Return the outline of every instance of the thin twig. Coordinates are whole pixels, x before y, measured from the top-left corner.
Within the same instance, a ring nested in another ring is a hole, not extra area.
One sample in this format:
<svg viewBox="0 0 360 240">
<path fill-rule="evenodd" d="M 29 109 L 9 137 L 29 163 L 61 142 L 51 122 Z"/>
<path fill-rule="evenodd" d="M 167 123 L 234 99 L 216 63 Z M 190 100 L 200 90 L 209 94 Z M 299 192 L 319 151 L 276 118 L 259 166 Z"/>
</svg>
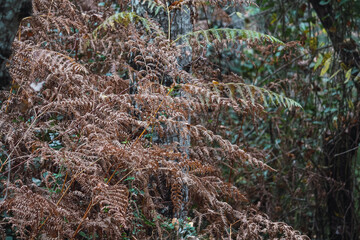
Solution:
<svg viewBox="0 0 360 240">
<path fill-rule="evenodd" d="M 72 237 L 73 240 L 77 234 L 80 230 L 81 226 L 84 221 L 86 217 L 90 211 L 92 207 L 92 206 L 97 205 L 95 204 L 97 203 L 93 204 L 93 199 L 91 199 L 91 200 L 84 215 L 83 215 L 82 219 L 77 228 L 75 232 Z"/>
<path fill-rule="evenodd" d="M 333 156 L 335 157 L 348 153 L 355 150 L 359 148 L 360 146 L 356 146 L 358 147 L 355 147 L 344 152 L 336 154 Z"/>
</svg>

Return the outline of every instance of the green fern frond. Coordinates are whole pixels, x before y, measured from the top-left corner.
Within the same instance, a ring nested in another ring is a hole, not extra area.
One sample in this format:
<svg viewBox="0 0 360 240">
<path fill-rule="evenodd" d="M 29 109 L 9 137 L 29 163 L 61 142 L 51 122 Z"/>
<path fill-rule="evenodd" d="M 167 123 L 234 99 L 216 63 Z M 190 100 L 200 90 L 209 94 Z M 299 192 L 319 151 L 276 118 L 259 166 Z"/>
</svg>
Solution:
<svg viewBox="0 0 360 240">
<path fill-rule="evenodd" d="M 266 107 L 273 105 L 281 105 L 285 107 L 290 109 L 294 107 L 301 108 L 302 110 L 302 106 L 294 100 L 278 94 L 264 88 L 259 87 L 242 83 L 216 83 L 217 84 L 213 84 L 215 91 L 221 91 L 226 92 L 229 97 L 233 99 L 237 98 L 238 94 L 241 99 L 245 99 L 249 98 L 253 105 L 257 99 L 260 99 L 262 105 Z"/>
<path fill-rule="evenodd" d="M 96 38 L 98 34 L 99 31 L 103 29 L 106 30 L 110 27 L 112 29 L 116 29 L 115 25 L 116 23 L 120 24 L 124 24 L 126 26 L 131 22 L 135 23 L 140 22 L 144 26 L 146 30 L 150 32 L 152 28 L 153 29 L 157 29 L 157 26 L 156 26 L 148 20 L 145 18 L 138 15 L 133 12 L 121 12 L 113 15 L 109 17 L 93 31 L 93 35 L 95 39 Z"/>
<path fill-rule="evenodd" d="M 165 10 L 166 8 L 161 2 L 157 2 L 152 0 L 143 0 L 142 3 L 142 5 L 145 5 L 147 2 L 147 7 L 150 11 L 152 14 L 154 11 L 155 17 L 161 10 Z"/>
<path fill-rule="evenodd" d="M 239 29 L 221 28 L 217 29 L 211 28 L 213 29 L 194 31 L 196 32 L 191 32 L 187 34 L 179 36 L 175 41 L 175 42 L 183 40 L 190 46 L 190 40 L 194 39 L 201 45 L 205 46 L 212 43 L 212 40 L 216 40 L 220 41 L 225 40 L 235 41 L 244 40 L 248 42 L 261 41 L 279 44 L 284 44 L 282 41 L 276 38 L 269 35 L 250 30 Z M 200 41 L 201 41 L 206 44 L 201 44 Z"/>
</svg>

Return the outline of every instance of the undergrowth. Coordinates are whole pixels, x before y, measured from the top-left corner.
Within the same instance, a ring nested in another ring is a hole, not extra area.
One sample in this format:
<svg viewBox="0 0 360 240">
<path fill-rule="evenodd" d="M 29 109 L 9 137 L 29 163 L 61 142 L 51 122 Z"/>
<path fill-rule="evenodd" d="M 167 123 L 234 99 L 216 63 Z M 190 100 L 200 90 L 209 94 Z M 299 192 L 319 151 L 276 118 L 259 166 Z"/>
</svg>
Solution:
<svg viewBox="0 0 360 240">
<path fill-rule="evenodd" d="M 226 127 L 223 123 L 231 113 L 243 121 L 255 122 L 261 117 L 265 116 L 267 105 L 300 108 L 298 103 L 280 94 L 248 83 L 235 74 L 224 74 L 212 68 L 212 60 L 208 53 L 209 48 L 224 49 L 239 45 L 250 47 L 272 46 L 274 50 L 290 47 L 273 37 L 252 31 L 225 29 L 207 29 L 169 38 L 169 30 L 156 20 L 155 15 L 170 15 L 189 11 L 196 12 L 205 1 L 178 1 L 166 6 L 162 1 L 143 1 L 138 4 L 149 9 L 148 13 L 141 16 L 132 11 L 136 6 L 127 1 L 116 4 L 106 1 L 33 0 L 33 16 L 23 19 L 18 35 L 13 45 L 14 52 L 10 62 L 10 70 L 13 81 L 11 91 L 1 91 L 0 144 L 2 198 L 0 206 L 2 216 L 1 233 L 3 238 L 12 236 L 21 239 L 234 239 L 307 239 L 285 223 L 272 221 L 249 202 L 247 195 L 224 178 L 224 166 L 235 166 L 263 171 L 277 171 L 264 162 L 257 149 L 246 149 L 244 144 L 227 138 Z M 191 67 L 184 71 L 177 61 L 185 54 L 184 48 L 192 58 Z M 208 1 L 212 6 L 239 5 L 243 1 Z"/>
</svg>

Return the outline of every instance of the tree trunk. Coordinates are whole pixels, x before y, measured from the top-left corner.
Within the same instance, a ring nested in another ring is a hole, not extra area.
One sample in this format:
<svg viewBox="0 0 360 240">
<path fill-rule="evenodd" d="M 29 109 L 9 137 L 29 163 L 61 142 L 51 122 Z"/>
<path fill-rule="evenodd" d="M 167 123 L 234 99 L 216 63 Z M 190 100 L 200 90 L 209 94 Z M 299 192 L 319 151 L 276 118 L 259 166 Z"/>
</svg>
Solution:
<svg viewBox="0 0 360 240">
<path fill-rule="evenodd" d="M 174 10 L 167 12 L 168 9 L 166 9 L 155 16 L 152 11 L 147 11 L 147 4 L 142 5 L 140 0 L 133 0 L 133 6 L 135 9 L 137 14 L 142 15 L 146 12 L 150 15 L 152 15 L 152 19 L 156 19 L 159 24 L 163 27 L 165 33 L 169 36 L 171 40 L 175 40 L 178 36 L 186 34 L 193 31 L 193 25 L 191 21 L 191 11 L 193 11 L 185 6 L 180 9 Z M 181 56 L 178 60 L 179 68 L 191 73 L 191 64 L 192 56 L 190 47 L 183 47 Z M 182 185 L 182 203 L 181 208 L 178 212 L 174 213 L 172 217 L 181 219 L 185 219 L 187 215 L 187 211 L 185 206 L 188 201 L 188 188 L 186 185 Z M 190 147 L 190 136 L 183 138 L 180 133 L 180 129 L 178 129 L 178 133 L 171 136 L 167 136 L 166 141 L 167 144 L 170 144 L 176 141 L 180 143 L 182 149 L 186 149 Z M 169 83 L 164 80 L 164 85 L 170 86 L 172 83 L 172 79 Z M 175 0 L 166 1 L 169 7 Z M 191 120 L 189 115 L 188 123 L 190 124 Z M 170 23 L 170 34 L 168 31 Z M 179 44 L 183 44 L 180 41 Z"/>
<path fill-rule="evenodd" d="M 4 88 L 9 85 L 10 81 L 10 76 L 6 68 L 6 64 L 11 54 L 11 46 L 17 32 L 21 19 L 30 15 L 32 8 L 32 4 L 31 0 L 0 0 L 0 62 L 0 89 Z"/>
<path fill-rule="evenodd" d="M 360 124 L 357 122 L 333 136 L 327 141 L 325 141 L 323 148 L 325 156 L 325 166 L 327 166 L 327 178 L 330 178 L 333 182 L 328 181 L 326 185 L 327 197 L 327 207 L 328 225 L 330 232 L 329 240 L 345 240 L 358 239 L 359 235 L 356 219 L 353 193 L 354 189 L 354 153 L 356 153 L 360 138 Z"/>
<path fill-rule="evenodd" d="M 343 19 L 338 18 L 336 22 L 335 12 L 333 5 L 330 3 L 323 5 L 320 4 L 321 0 L 309 0 L 317 14 L 323 26 L 326 30 L 329 37 L 335 50 L 340 56 L 341 60 L 345 63 L 345 65 L 349 68 L 355 67 L 360 68 L 360 60 L 359 47 L 353 39 L 346 39 L 346 31 L 349 29 L 346 25 L 350 18 L 350 16 L 342 16 Z"/>
<path fill-rule="evenodd" d="M 354 154 L 360 142 L 360 123 L 355 113 L 354 122 L 352 125 L 344 123 L 345 127 L 325 138 L 323 148 L 325 165 L 328 169 L 326 179 L 330 178 L 332 182 L 327 181 L 326 185 L 327 197 L 327 210 L 329 234 L 329 239 L 336 240 L 343 240 L 358 239 L 359 235 L 356 219 L 353 193 L 354 189 Z M 349 69 L 354 68 L 360 69 L 360 57 L 358 47 L 355 41 L 350 38 L 346 39 L 346 34 L 350 31 L 346 25 L 352 14 L 342 14 L 337 19 L 335 15 L 339 9 L 335 2 L 324 3 L 320 4 L 321 0 L 309 0 L 321 21 L 322 25 L 326 30 L 331 41 L 335 51 L 338 53 L 341 60 Z M 355 84 L 358 92 L 360 92 L 360 84 Z"/>
</svg>

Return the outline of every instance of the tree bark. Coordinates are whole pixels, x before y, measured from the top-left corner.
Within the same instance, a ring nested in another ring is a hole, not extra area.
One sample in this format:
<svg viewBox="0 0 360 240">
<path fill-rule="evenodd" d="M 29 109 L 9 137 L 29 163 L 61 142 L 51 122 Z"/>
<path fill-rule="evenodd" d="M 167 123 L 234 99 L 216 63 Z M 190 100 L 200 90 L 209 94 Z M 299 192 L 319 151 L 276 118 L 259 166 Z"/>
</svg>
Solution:
<svg viewBox="0 0 360 240">
<path fill-rule="evenodd" d="M 168 13 L 166 9 L 162 12 L 160 12 L 155 16 L 152 11 L 148 11 L 147 4 L 141 4 L 142 1 L 138 0 L 133 0 L 133 6 L 137 14 L 141 15 L 148 14 L 160 24 L 164 30 L 165 33 L 170 36 L 171 40 L 175 40 L 178 36 L 186 34 L 193 31 L 193 25 L 191 21 L 191 9 L 188 9 L 187 7 L 183 6 L 182 9 L 173 10 Z M 183 47 L 181 56 L 178 60 L 179 68 L 191 73 L 191 64 L 192 56 L 190 47 Z M 182 185 L 182 202 L 181 209 L 177 212 L 171 216 L 171 213 L 167 215 L 180 219 L 185 219 L 188 213 L 185 206 L 188 201 L 189 196 L 188 192 L 188 188 L 186 185 Z M 171 136 L 166 136 L 166 144 L 170 144 L 174 142 L 179 142 L 181 146 L 185 149 L 190 147 L 190 137 L 183 138 L 180 133 L 180 128 L 179 133 Z M 165 80 L 162 84 L 169 86 L 174 82 L 171 78 L 169 82 Z M 173 0 L 168 1 L 169 6 L 177 1 Z M 191 119 L 189 116 L 188 122 L 190 125 Z M 168 31 L 170 23 L 170 35 Z M 170 13 L 170 16 L 166 15 Z M 179 44 L 183 44 L 180 41 Z M 185 11 L 183 8 L 187 9 Z"/>
<path fill-rule="evenodd" d="M 344 128 L 336 132 L 325 138 L 323 148 L 325 165 L 328 169 L 326 177 L 331 179 L 333 182 L 327 181 L 325 185 L 327 193 L 327 210 L 329 234 L 328 238 L 332 240 L 343 240 L 358 239 L 359 235 L 356 219 L 353 193 L 354 189 L 354 163 L 354 154 L 360 141 L 360 123 L 355 113 L 355 123 Z M 339 9 L 336 9 L 337 3 L 320 4 L 321 0 L 309 0 L 317 14 L 323 26 L 326 30 L 329 38 L 336 52 L 338 53 L 341 60 L 349 69 L 354 68 L 360 69 L 360 61 L 359 48 L 355 41 L 350 38 L 346 38 L 346 34 L 350 32 L 347 26 L 350 16 L 343 13 L 337 19 L 335 15 Z M 358 92 L 360 92 L 360 86 L 355 84 Z M 342 187 L 336 186 L 343 183 Z"/>
<path fill-rule="evenodd" d="M 348 27 L 346 25 L 349 17 L 341 16 L 346 19 L 340 19 L 336 20 L 335 16 L 336 12 L 332 4 L 330 3 L 323 5 L 320 4 L 321 0 L 309 0 L 318 16 L 323 26 L 326 30 L 329 37 L 335 50 L 339 55 L 344 64 L 349 68 L 356 67 L 360 69 L 360 60 L 359 47 L 353 39 L 349 38 L 349 39 L 345 38 Z"/>
<path fill-rule="evenodd" d="M 345 129 L 335 135 L 330 137 L 330 140 L 324 142 L 323 149 L 325 156 L 325 164 L 327 171 L 327 178 L 333 179 L 333 182 L 327 182 L 325 187 L 327 192 L 327 209 L 328 225 L 330 232 L 329 240 L 345 240 L 358 239 L 359 235 L 358 228 L 356 221 L 355 207 L 353 194 L 354 190 L 354 154 L 356 153 L 360 138 L 360 125 L 358 121 L 357 123 L 350 125 Z"/>
<path fill-rule="evenodd" d="M 6 64 L 11 54 L 11 46 L 17 32 L 21 19 L 25 17 L 30 16 L 32 8 L 32 4 L 31 0 L 0 0 L 0 62 L 0 89 L 4 88 L 10 84 L 10 76 L 6 68 Z"/>
</svg>

